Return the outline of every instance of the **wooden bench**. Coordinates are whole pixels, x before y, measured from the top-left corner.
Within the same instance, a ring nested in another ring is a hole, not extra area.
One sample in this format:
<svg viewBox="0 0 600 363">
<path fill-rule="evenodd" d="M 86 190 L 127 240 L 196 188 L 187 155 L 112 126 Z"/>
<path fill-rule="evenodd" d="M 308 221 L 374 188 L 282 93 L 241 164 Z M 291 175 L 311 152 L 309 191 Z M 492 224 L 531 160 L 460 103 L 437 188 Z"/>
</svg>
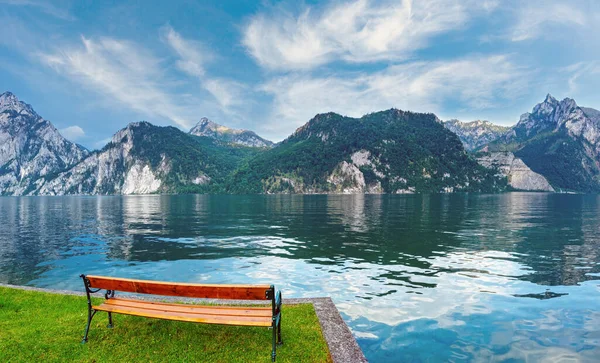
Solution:
<svg viewBox="0 0 600 363">
<path fill-rule="evenodd" d="M 84 284 L 87 297 L 88 313 L 87 324 L 82 343 L 87 342 L 90 325 L 95 313 L 99 311 L 104 311 L 108 313 L 108 327 L 113 328 L 112 313 L 116 313 L 161 319 L 211 324 L 268 327 L 272 328 L 272 362 L 276 360 L 276 346 L 282 344 L 281 333 L 281 309 L 282 301 L 280 291 L 276 293 L 273 285 L 224 285 L 179 283 L 129 279 L 86 275 L 81 274 Z M 132 293 L 193 298 L 209 298 L 225 300 L 271 300 L 271 306 L 259 307 L 198 305 L 144 301 L 131 298 L 115 298 L 115 291 Z M 101 290 L 107 290 L 104 295 L 106 300 L 100 305 L 92 305 L 90 294 L 95 293 Z"/>
</svg>

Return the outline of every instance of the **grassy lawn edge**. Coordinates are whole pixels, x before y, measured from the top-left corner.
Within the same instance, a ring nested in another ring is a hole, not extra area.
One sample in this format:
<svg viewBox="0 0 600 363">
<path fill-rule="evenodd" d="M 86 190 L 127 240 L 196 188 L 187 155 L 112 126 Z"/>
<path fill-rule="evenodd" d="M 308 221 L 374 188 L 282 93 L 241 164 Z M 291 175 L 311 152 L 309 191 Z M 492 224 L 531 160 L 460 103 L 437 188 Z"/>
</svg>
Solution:
<svg viewBox="0 0 600 363">
<path fill-rule="evenodd" d="M 107 329 L 107 314 L 99 311 L 93 319 L 88 344 L 80 344 L 87 317 L 86 297 L 0 287 L 0 362 L 15 362 L 41 360 L 46 361 L 59 361 L 72 360 L 90 362 L 114 360 L 129 361 L 150 361 L 257 362 L 270 362 L 272 331 L 264 328 L 211 325 L 161 320 L 113 314 L 115 328 Z M 331 362 L 331 358 L 312 304 L 284 305 L 282 319 L 282 336 L 285 344 L 277 348 L 277 362 Z"/>
</svg>

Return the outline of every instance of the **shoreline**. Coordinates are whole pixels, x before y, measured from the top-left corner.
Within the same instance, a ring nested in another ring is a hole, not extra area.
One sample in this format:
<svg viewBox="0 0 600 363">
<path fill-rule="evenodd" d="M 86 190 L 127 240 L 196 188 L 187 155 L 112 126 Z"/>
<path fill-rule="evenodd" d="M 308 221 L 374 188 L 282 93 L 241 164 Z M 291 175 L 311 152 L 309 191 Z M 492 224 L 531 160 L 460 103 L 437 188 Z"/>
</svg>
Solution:
<svg viewBox="0 0 600 363">
<path fill-rule="evenodd" d="M 496 195 L 514 193 L 554 194 L 585 195 L 600 195 L 600 193 L 572 192 L 573 191 L 552 191 L 530 190 L 504 190 L 506 191 L 488 192 L 465 191 L 449 192 L 424 192 L 390 193 L 254 193 L 246 194 L 224 193 L 158 193 L 136 194 L 66 194 L 14 195 L 0 195 L 0 197 L 14 198 L 25 197 L 29 198 L 38 197 L 133 197 L 156 196 L 184 196 L 188 195 L 195 196 L 197 195 L 202 196 L 353 196 L 360 195 L 401 196 L 443 195 L 465 195 L 469 194 L 480 195 Z"/>
</svg>

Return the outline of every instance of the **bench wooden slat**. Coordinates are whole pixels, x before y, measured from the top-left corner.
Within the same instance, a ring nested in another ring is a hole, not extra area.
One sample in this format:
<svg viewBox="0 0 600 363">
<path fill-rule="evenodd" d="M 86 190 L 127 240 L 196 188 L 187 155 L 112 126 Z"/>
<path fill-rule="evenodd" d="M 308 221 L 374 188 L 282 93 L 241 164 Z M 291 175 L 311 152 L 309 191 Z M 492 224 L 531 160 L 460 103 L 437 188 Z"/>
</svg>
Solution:
<svg viewBox="0 0 600 363">
<path fill-rule="evenodd" d="M 272 325 L 272 317 L 242 316 L 230 316 L 183 312 L 176 312 L 164 310 L 147 309 L 124 306 L 116 306 L 108 304 L 102 304 L 98 306 L 93 306 L 93 309 L 107 312 L 146 317 L 170 320 L 212 324 L 220 324 L 246 326 L 253 326 L 268 327 Z"/>
<path fill-rule="evenodd" d="M 178 283 L 116 278 L 88 275 L 86 277 L 89 282 L 91 288 L 99 288 L 126 292 L 170 296 L 175 296 L 199 298 L 231 299 L 246 300 L 267 300 L 266 292 L 272 287 L 269 285 L 224 285 L 202 284 Z"/>
<path fill-rule="evenodd" d="M 272 328 L 272 344 L 271 359 L 274 363 L 276 359 L 276 346 L 282 344 L 281 333 L 281 293 L 275 291 L 274 285 L 224 285 L 181 283 L 117 278 L 102 276 L 82 275 L 87 298 L 88 314 L 87 323 L 82 342 L 87 342 L 92 319 L 98 311 L 108 312 L 109 327 L 113 326 L 112 313 L 168 320 L 210 324 L 268 327 Z M 271 306 L 259 307 L 196 305 L 181 303 L 172 303 L 149 301 L 127 298 L 123 299 L 115 297 L 115 291 L 144 294 L 197 298 L 208 298 L 224 300 L 271 300 Z M 104 290 L 107 290 L 105 294 L 106 300 L 99 305 L 92 305 L 91 294 Z"/>
<path fill-rule="evenodd" d="M 239 316 L 272 317 L 272 307 L 245 307 L 223 306 L 192 305 L 190 304 L 175 304 L 155 302 L 149 302 L 137 300 L 133 300 L 118 298 L 112 298 L 105 301 L 102 305 L 108 305 L 116 307 L 130 307 L 151 310 L 190 313 L 199 313 L 209 315 Z"/>
</svg>

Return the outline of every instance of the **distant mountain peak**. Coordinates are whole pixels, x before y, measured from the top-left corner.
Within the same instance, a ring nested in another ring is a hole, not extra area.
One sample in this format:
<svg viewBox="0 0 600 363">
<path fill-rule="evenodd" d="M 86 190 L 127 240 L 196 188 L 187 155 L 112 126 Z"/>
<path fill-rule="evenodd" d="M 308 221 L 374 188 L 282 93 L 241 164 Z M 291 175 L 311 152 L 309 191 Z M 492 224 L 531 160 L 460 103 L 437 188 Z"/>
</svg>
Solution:
<svg viewBox="0 0 600 363">
<path fill-rule="evenodd" d="M 2 140 L 2 152 L 0 152 L 0 195 L 20 195 L 34 193 L 41 185 L 47 176 L 52 175 L 77 163 L 88 154 L 86 150 L 64 138 L 52 124 L 37 114 L 30 105 L 21 101 L 11 92 L 0 93 L 0 140 Z"/>
<path fill-rule="evenodd" d="M 470 151 L 478 148 L 502 136 L 505 132 L 509 130 L 509 127 L 502 126 L 494 124 L 486 120 L 476 120 L 468 122 L 463 122 L 457 119 L 454 119 L 443 122 L 445 127 L 456 134 L 462 142 L 466 150 Z"/>
<path fill-rule="evenodd" d="M 208 137 L 225 142 L 235 144 L 251 147 L 272 147 L 274 143 L 261 137 L 252 131 L 241 129 L 233 129 L 216 123 L 205 117 L 202 117 L 199 121 L 197 125 L 192 128 L 189 133 L 196 136 L 201 136 Z"/>
<path fill-rule="evenodd" d="M 135 133 L 139 131 L 137 130 L 144 127 L 155 127 L 154 125 L 146 121 L 138 121 L 130 123 L 125 127 L 116 132 L 111 139 L 112 144 L 130 143 L 131 145 L 132 141 L 131 139 Z"/>
<path fill-rule="evenodd" d="M 515 156 L 521 158 L 533 171 L 546 177 L 552 186 L 560 189 L 582 191 L 600 191 L 600 169 L 598 162 L 600 158 L 600 112 L 593 109 L 579 107 L 573 98 L 565 98 L 559 101 L 548 94 L 545 99 L 534 107 L 531 113 L 526 113 L 521 116 L 519 122 L 508 132 L 496 141 L 485 147 L 488 152 L 507 151 L 514 152 Z"/>
<path fill-rule="evenodd" d="M 473 128 L 485 126 L 498 126 L 487 120 L 481 120 L 467 121 L 461 121 L 457 119 L 452 119 L 445 122 L 449 123 L 458 124 L 459 124 L 464 128 Z"/>
<path fill-rule="evenodd" d="M 238 135 L 246 131 L 241 129 L 233 129 L 216 123 L 212 121 L 206 117 L 202 117 L 199 121 L 197 125 L 193 127 L 190 131 L 190 133 L 199 136 L 211 136 L 208 134 L 217 133 L 228 133 Z"/>
<path fill-rule="evenodd" d="M 0 94 L 0 100 L 9 99 L 16 99 L 16 97 L 12 92 L 8 91 L 4 92 L 5 93 Z"/>
<path fill-rule="evenodd" d="M 30 105 L 19 100 L 16 95 L 8 91 L 0 94 L 0 112 L 9 111 L 13 111 L 17 113 L 20 113 L 24 112 L 33 116 L 38 116 Z"/>
<path fill-rule="evenodd" d="M 548 94 L 544 100 L 544 101 L 536 105 L 532 110 L 532 114 L 542 117 L 549 115 L 558 110 L 562 113 L 569 112 L 578 107 L 578 106 L 574 99 L 570 98 L 565 98 L 561 101 L 559 101 L 555 98 L 549 94 Z"/>
<path fill-rule="evenodd" d="M 553 97 L 550 93 L 548 93 L 544 101 L 544 102 L 549 103 L 558 103 L 557 99 Z"/>
<path fill-rule="evenodd" d="M 154 126 L 154 125 L 147 121 L 143 120 L 139 121 L 131 122 L 125 127 L 129 129 L 135 128 L 147 126 Z"/>
</svg>

